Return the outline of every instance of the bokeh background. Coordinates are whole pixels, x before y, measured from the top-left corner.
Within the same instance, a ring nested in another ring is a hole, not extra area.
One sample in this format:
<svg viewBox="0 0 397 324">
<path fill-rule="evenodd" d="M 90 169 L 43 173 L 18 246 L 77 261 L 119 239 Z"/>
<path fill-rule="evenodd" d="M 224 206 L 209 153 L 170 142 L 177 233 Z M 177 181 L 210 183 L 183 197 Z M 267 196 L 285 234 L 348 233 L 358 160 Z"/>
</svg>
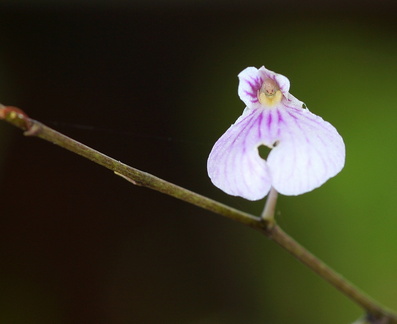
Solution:
<svg viewBox="0 0 397 324">
<path fill-rule="evenodd" d="M 343 172 L 315 191 L 298 197 L 280 197 L 276 217 L 282 227 L 310 250 L 382 303 L 397 310 L 396 121 L 397 47 L 396 6 L 394 1 L 240 1 L 2 1 L 0 5 L 0 103 L 21 107 L 32 117 L 121 161 L 251 213 L 260 214 L 264 201 L 254 203 L 228 196 L 211 185 L 206 173 L 206 159 L 215 141 L 241 113 L 244 107 L 237 95 L 237 74 L 247 66 L 264 66 L 289 77 L 292 94 L 306 103 L 310 110 L 332 123 L 343 136 L 347 149 L 347 161 Z M 358 307 L 262 235 L 237 223 L 147 189 L 135 187 L 107 170 L 44 141 L 24 137 L 20 131 L 0 123 L 0 323 L 187 323 L 191 324 L 290 323 L 351 323 L 363 314 Z"/>
</svg>

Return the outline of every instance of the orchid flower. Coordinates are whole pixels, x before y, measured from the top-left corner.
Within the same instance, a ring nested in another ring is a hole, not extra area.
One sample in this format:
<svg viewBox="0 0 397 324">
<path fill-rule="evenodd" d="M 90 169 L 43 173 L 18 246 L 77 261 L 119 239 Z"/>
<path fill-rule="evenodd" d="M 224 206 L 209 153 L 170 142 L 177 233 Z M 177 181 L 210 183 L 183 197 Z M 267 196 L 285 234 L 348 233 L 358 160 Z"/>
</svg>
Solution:
<svg viewBox="0 0 397 324">
<path fill-rule="evenodd" d="M 238 93 L 240 98 L 247 106 L 242 114 L 237 120 L 220 138 L 215 144 L 209 156 L 207 166 L 209 176 L 214 185 L 230 195 L 242 197 L 249 200 L 259 200 L 266 196 L 272 187 L 278 192 L 285 195 L 299 195 L 310 191 L 320 186 L 341 171 L 345 162 L 345 146 L 342 138 L 334 127 L 320 117 L 310 112 L 303 103 L 289 93 L 290 83 L 286 77 L 262 67 L 258 69 L 253 67 L 248 67 L 239 74 L 239 82 Z M 271 149 L 266 160 L 260 156 L 258 148 L 263 145 Z"/>
</svg>

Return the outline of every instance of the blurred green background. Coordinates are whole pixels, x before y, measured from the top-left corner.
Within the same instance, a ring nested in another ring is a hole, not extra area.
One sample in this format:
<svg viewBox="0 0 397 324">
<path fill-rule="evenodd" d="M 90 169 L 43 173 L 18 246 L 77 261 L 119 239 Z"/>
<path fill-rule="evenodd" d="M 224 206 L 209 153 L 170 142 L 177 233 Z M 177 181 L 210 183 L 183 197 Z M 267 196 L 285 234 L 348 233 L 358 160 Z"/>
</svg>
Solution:
<svg viewBox="0 0 397 324">
<path fill-rule="evenodd" d="M 31 116 L 121 161 L 251 213 L 260 214 L 264 201 L 254 203 L 228 196 L 211 185 L 206 173 L 206 159 L 215 141 L 241 113 L 244 107 L 237 95 L 237 74 L 247 66 L 266 67 L 288 77 L 291 82 L 291 93 L 306 103 L 310 110 L 333 124 L 344 138 L 347 149 L 346 165 L 342 173 L 311 193 L 296 197 L 280 197 L 277 211 L 279 224 L 301 243 L 376 299 L 397 310 L 397 299 L 396 134 L 397 28 L 395 24 L 396 6 L 392 1 L 368 2 L 291 2 L 284 1 L 211 2 L 118 1 L 22 2 L 3 1 L 0 7 L 0 103 L 21 107 Z M 192 324 L 283 323 L 350 323 L 363 314 L 358 307 L 262 235 L 241 225 L 144 188 L 135 187 L 104 169 L 41 140 L 23 137 L 20 131 L 0 123 L 0 323 L 187 323 Z"/>
</svg>

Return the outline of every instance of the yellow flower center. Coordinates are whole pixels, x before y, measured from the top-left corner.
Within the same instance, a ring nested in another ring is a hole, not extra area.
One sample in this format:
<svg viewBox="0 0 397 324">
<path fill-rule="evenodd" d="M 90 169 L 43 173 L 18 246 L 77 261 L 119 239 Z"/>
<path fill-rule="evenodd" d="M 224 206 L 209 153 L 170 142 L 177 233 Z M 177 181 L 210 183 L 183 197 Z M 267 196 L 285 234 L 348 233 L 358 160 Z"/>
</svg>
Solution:
<svg viewBox="0 0 397 324">
<path fill-rule="evenodd" d="M 258 99 L 261 104 L 265 106 L 273 106 L 277 104 L 281 101 L 282 97 L 282 94 L 280 90 L 276 81 L 270 79 L 266 79 L 263 83 L 261 88 L 258 92 Z"/>
</svg>

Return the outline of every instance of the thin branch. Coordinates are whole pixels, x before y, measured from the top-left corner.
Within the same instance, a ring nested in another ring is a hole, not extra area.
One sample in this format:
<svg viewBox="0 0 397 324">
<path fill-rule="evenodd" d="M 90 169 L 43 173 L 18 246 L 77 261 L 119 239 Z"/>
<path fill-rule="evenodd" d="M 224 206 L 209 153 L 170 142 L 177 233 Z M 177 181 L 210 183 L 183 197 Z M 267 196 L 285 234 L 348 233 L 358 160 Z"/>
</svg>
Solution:
<svg viewBox="0 0 397 324">
<path fill-rule="evenodd" d="M 368 319 L 373 323 L 397 324 L 397 315 L 383 307 L 321 261 L 284 232 L 274 221 L 273 217 L 277 194 L 272 190 L 263 217 L 257 217 L 233 208 L 149 174 L 124 164 L 70 138 L 30 118 L 21 110 L 15 107 L 5 106 L 0 105 L 0 118 L 23 130 L 26 136 L 34 136 L 43 139 L 84 157 L 111 170 L 117 175 L 134 184 L 149 188 L 163 193 L 249 226 L 260 231 L 278 244 L 321 277 L 339 290 L 366 311 Z"/>
<path fill-rule="evenodd" d="M 372 319 L 370 323 L 377 323 L 384 319 L 388 320 L 383 323 L 388 324 L 397 323 L 397 315 L 378 303 L 377 302 L 351 283 L 341 275 L 332 269 L 302 246 L 287 234 L 278 226 L 276 225 L 268 233 L 269 237 L 286 250 L 301 262 L 309 267 L 313 271 L 343 293 L 366 311 L 369 319 Z"/>
</svg>

